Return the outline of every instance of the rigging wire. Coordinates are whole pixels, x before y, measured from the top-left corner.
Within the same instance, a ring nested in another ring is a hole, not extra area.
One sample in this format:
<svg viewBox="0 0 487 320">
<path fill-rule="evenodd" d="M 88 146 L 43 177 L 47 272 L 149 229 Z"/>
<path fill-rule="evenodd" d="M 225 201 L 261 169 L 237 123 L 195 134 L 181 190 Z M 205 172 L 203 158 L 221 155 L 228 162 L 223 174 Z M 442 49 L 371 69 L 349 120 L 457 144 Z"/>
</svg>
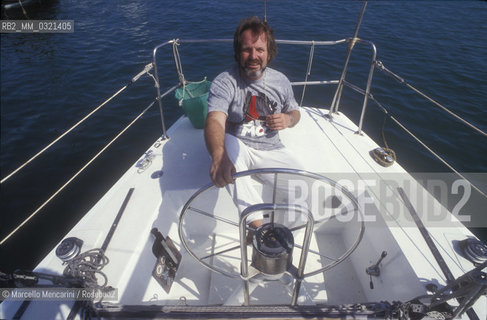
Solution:
<svg viewBox="0 0 487 320">
<path fill-rule="evenodd" d="M 312 64 L 314 56 L 315 45 L 315 41 L 312 41 L 312 46 L 311 44 L 310 50 L 307 70 L 304 83 L 302 94 L 299 107 L 302 107 L 303 102 L 305 94 L 305 93 L 309 75 L 310 77 L 311 72 Z"/>
<path fill-rule="evenodd" d="M 95 160 L 112 144 L 143 115 L 155 104 L 156 100 L 155 100 L 147 107 L 131 122 L 121 131 L 106 145 L 93 157 L 77 172 L 66 182 L 53 194 L 43 203 L 30 215 L 12 231 L 3 239 L 0 241 L 0 245 L 2 245 L 23 226 L 29 221 L 43 208 L 53 199 L 70 183 L 80 174 Z"/>
<path fill-rule="evenodd" d="M 390 76 L 400 83 L 405 85 L 443 110 L 458 120 L 476 131 L 482 135 L 487 136 L 485 132 L 475 126 L 435 100 L 425 94 L 413 86 L 409 84 L 406 80 L 390 70 L 383 65 L 382 61 L 377 60 L 375 64 L 376 67 L 387 75 Z M 397 125 L 407 133 L 420 144 L 429 152 L 439 160 L 446 166 L 461 178 L 468 182 L 472 187 L 484 197 L 487 198 L 487 194 L 479 188 L 469 180 L 439 155 L 435 152 L 420 139 L 415 135 L 393 116 L 389 112 L 386 108 L 371 95 L 368 97 L 375 102 L 382 110 L 385 114 L 389 116 Z"/>
<path fill-rule="evenodd" d="M 264 0 L 264 22 L 267 22 L 267 2 L 268 1 Z"/>
<path fill-rule="evenodd" d="M 371 95 L 370 96 L 371 100 L 375 102 L 390 119 L 394 121 L 397 125 L 407 133 L 420 144 L 429 152 L 439 160 L 446 166 L 456 174 L 460 177 L 466 181 L 478 192 L 487 199 L 487 194 L 484 192 L 459 172 L 451 165 L 439 155 L 435 152 L 427 145 L 407 128 L 398 120 L 393 116 L 389 112 L 384 106 Z"/>
<path fill-rule="evenodd" d="M 118 95 L 122 92 L 129 86 L 139 79 L 142 75 L 149 72 L 152 68 L 152 63 L 148 63 L 144 68 L 144 69 L 131 79 L 131 81 L 120 89 L 114 94 L 97 107 L 94 109 L 83 118 L 70 128 L 54 140 L 32 157 L 10 173 L 0 181 L 0 184 L 5 182 L 10 178 L 43 153 L 56 143 L 73 130 L 90 117 L 96 112 Z"/>
<path fill-rule="evenodd" d="M 388 75 L 392 77 L 397 81 L 405 85 L 420 95 L 448 113 L 455 118 L 484 136 L 487 137 L 487 133 L 486 133 L 477 127 L 453 112 L 449 109 L 430 97 L 425 94 L 418 89 L 411 85 L 403 78 L 393 72 L 384 66 L 383 62 L 378 60 L 375 64 L 378 69 Z"/>
</svg>

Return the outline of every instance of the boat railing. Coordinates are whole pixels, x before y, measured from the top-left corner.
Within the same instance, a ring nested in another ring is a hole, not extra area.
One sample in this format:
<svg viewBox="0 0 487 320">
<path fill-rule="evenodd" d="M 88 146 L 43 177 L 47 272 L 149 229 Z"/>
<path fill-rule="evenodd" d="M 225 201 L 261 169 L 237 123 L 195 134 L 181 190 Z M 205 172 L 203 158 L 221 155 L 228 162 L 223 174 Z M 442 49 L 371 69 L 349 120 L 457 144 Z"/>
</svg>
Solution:
<svg viewBox="0 0 487 320">
<path fill-rule="evenodd" d="M 292 82 L 292 86 L 303 86 L 301 98 L 301 105 L 308 85 L 337 85 L 328 116 L 333 117 L 338 111 L 344 85 L 364 96 L 357 133 L 361 134 L 365 112 L 369 101 L 370 100 L 377 104 L 380 110 L 390 117 L 395 123 L 429 152 L 470 185 L 483 196 L 487 198 L 487 194 L 460 173 L 450 164 L 416 136 L 404 125 L 391 114 L 386 107 L 371 94 L 373 72 L 376 68 L 408 87 L 418 94 L 485 137 L 487 136 L 485 132 L 471 124 L 419 90 L 402 78 L 385 67 L 383 63 L 377 60 L 377 51 L 375 45 L 370 41 L 354 37 L 335 41 L 311 41 L 289 40 L 276 40 L 279 45 L 305 45 L 310 47 L 310 51 L 306 76 L 304 82 Z M 154 80 L 157 93 L 156 98 L 131 122 L 56 191 L 8 235 L 0 241 L 0 246 L 49 203 L 112 144 L 129 128 L 157 102 L 161 118 L 162 132 L 162 140 L 167 138 L 162 99 L 174 91 L 183 84 L 180 78 L 175 85 L 169 87 L 162 95 L 157 60 L 158 49 L 171 45 L 176 66 L 181 63 L 178 54 L 177 46 L 186 43 L 232 43 L 232 39 L 181 40 L 173 39 L 156 46 L 153 50 L 152 62 L 148 64 L 124 86 L 109 98 L 90 112 L 86 116 L 9 174 L 3 178 L 0 182 L 2 184 L 50 148 L 69 133 L 145 74 L 151 76 Z M 313 61 L 314 49 L 317 46 L 331 46 L 341 44 L 348 44 L 347 55 L 340 79 L 313 81 L 307 81 Z M 357 43 L 368 45 L 372 51 L 367 79 L 366 88 L 361 88 L 347 80 L 347 69 L 350 56 Z M 154 76 L 149 72 L 154 69 Z"/>
<path fill-rule="evenodd" d="M 309 46 L 310 50 L 305 81 L 301 82 L 292 82 L 292 86 L 303 86 L 300 105 L 302 105 L 307 85 L 338 85 L 335 94 L 334 99 L 330 107 L 330 113 L 336 113 L 338 112 L 343 86 L 346 86 L 364 95 L 358 133 L 361 133 L 363 120 L 367 104 L 369 98 L 377 52 L 376 47 L 371 41 L 355 38 L 349 38 L 332 41 L 319 41 L 285 40 L 277 39 L 276 43 L 282 45 L 290 45 Z M 181 71 L 181 62 L 177 47 L 183 44 L 208 43 L 208 44 L 221 43 L 233 43 L 233 39 L 173 39 L 160 44 L 153 49 L 152 60 L 152 64 L 154 68 L 156 95 L 161 118 L 162 134 L 163 139 L 167 138 L 164 116 L 164 109 L 162 103 L 162 97 L 173 91 L 179 86 L 183 85 L 185 81 Z M 316 46 L 332 46 L 342 44 L 348 44 L 347 57 L 340 79 L 336 79 L 316 81 L 308 81 L 308 76 L 310 73 L 314 55 L 314 50 Z M 356 43 L 360 43 L 369 45 L 372 52 L 366 88 L 362 89 L 346 80 L 347 67 L 351 52 Z M 161 95 L 161 89 L 159 71 L 157 59 L 159 49 L 169 46 L 171 45 L 176 68 L 178 71 L 179 84 L 172 87 L 163 95 Z"/>
<path fill-rule="evenodd" d="M 338 113 L 341 98 L 342 98 L 343 87 L 347 87 L 363 96 L 362 106 L 358 125 L 357 134 L 361 134 L 364 123 L 364 118 L 369 100 L 373 101 L 383 113 L 387 115 L 406 133 L 414 139 L 431 154 L 462 179 L 468 182 L 471 186 L 474 189 L 487 199 L 487 194 L 468 179 L 442 157 L 420 139 L 403 124 L 391 114 L 386 107 L 373 96 L 371 92 L 373 75 L 376 68 L 394 79 L 399 83 L 404 85 L 413 90 L 415 93 L 424 98 L 443 110 L 456 119 L 487 138 L 486 133 L 466 120 L 410 84 L 406 80 L 385 67 L 382 61 L 377 60 L 377 50 L 375 44 L 368 40 L 361 39 L 356 37 L 358 30 L 358 24 L 354 37 L 332 41 L 276 40 L 277 44 L 282 45 L 302 45 L 310 47 L 307 70 L 304 81 L 294 82 L 290 82 L 294 86 L 303 86 L 300 102 L 300 106 L 302 106 L 307 85 L 337 85 L 334 96 L 327 116 L 331 118 Z M 185 80 L 180 71 L 182 67 L 177 47 L 182 44 L 189 43 L 232 43 L 234 39 L 208 39 L 188 40 L 175 39 L 165 42 L 155 47 L 153 51 L 153 62 L 157 94 L 162 124 L 162 135 L 163 139 L 167 138 L 164 120 L 164 116 L 162 102 L 162 97 L 173 91 L 179 86 L 183 85 Z M 339 79 L 333 79 L 314 81 L 308 81 L 314 58 L 314 51 L 316 46 L 331 46 L 344 44 L 348 45 L 346 57 L 342 70 L 341 75 Z M 159 75 L 157 61 L 157 54 L 159 49 L 172 44 L 173 57 L 179 74 L 179 84 L 174 86 L 162 95 L 160 93 Z M 365 88 L 356 85 L 347 79 L 347 73 L 349 61 L 356 44 L 360 44 L 368 46 L 371 52 Z"/>
</svg>

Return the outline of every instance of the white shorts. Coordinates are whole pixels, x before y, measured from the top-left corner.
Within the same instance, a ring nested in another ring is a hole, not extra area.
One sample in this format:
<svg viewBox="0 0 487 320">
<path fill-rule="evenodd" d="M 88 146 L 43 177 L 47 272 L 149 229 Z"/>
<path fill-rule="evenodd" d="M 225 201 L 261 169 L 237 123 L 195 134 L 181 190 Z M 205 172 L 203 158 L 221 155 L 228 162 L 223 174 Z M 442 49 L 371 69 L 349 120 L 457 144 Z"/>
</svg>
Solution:
<svg viewBox="0 0 487 320">
<path fill-rule="evenodd" d="M 225 134 L 225 147 L 228 155 L 235 167 L 237 172 L 261 168 L 283 168 L 303 170 L 303 167 L 289 149 L 283 148 L 272 150 L 258 150 L 247 146 L 239 139 L 229 134 Z M 241 214 L 245 208 L 251 205 L 264 202 L 262 192 L 258 192 L 255 187 L 256 182 L 252 180 L 250 176 L 237 179 L 234 185 L 227 185 L 227 191 L 231 194 L 238 209 Z M 264 175 L 259 175 L 258 179 L 265 184 L 270 185 L 274 183 L 273 175 Z M 278 183 L 277 188 L 280 194 L 287 194 L 287 183 Z M 247 222 L 249 223 L 253 221 L 262 219 L 262 214 L 256 214 L 249 216 Z"/>
</svg>

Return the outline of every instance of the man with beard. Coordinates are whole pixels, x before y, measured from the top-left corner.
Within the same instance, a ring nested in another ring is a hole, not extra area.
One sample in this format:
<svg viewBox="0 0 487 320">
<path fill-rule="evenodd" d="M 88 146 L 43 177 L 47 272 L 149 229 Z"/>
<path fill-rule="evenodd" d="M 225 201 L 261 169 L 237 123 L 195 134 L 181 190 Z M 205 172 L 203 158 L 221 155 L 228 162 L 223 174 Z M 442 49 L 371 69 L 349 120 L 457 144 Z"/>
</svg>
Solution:
<svg viewBox="0 0 487 320">
<path fill-rule="evenodd" d="M 302 167 L 280 140 L 279 131 L 296 125 L 300 119 L 300 114 L 289 80 L 282 73 L 266 66 L 276 56 L 277 49 L 273 32 L 269 25 L 256 17 L 250 17 L 240 22 L 234 34 L 234 49 L 236 64 L 230 69 L 217 76 L 211 86 L 208 101 L 208 114 L 205 126 L 205 141 L 212 160 L 209 176 L 218 188 L 234 183 L 233 173 L 256 168 L 274 167 L 302 169 Z M 250 204 L 262 202 L 261 197 L 245 179 L 238 179 L 235 189 L 229 188 L 240 211 Z M 259 227 L 262 222 L 260 217 L 249 219 L 251 227 Z"/>
</svg>

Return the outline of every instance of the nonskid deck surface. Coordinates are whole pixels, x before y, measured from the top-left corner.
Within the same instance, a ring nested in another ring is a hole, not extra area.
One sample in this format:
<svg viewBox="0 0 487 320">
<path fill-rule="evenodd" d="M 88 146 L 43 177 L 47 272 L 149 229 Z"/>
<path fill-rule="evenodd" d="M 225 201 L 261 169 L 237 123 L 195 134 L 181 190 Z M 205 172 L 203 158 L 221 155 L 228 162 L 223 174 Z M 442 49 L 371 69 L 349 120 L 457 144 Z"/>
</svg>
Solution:
<svg viewBox="0 0 487 320">
<path fill-rule="evenodd" d="M 84 241 L 82 251 L 101 246 L 129 190 L 134 190 L 105 254 L 111 260 L 102 271 L 107 275 L 109 285 L 118 289 L 118 299 L 109 303 L 128 305 L 176 305 L 184 302 L 189 305 L 223 304 L 239 305 L 242 279 L 232 279 L 208 270 L 187 254 L 181 245 L 178 233 L 179 216 L 184 205 L 194 192 L 210 182 L 208 173 L 210 162 L 203 138 L 203 131 L 192 128 L 188 119 L 183 117 L 174 124 L 168 132 L 170 139 L 163 141 L 159 139 L 66 236 L 78 237 Z M 426 292 L 424 286 L 430 280 L 444 286 L 446 280 L 416 227 L 406 220 L 408 213 L 404 206 L 394 206 L 394 213 L 382 199 L 380 181 L 391 180 L 391 174 L 413 181 L 403 168 L 396 163 L 385 169 L 370 157 L 369 152 L 378 146 L 368 136 L 356 134 L 357 128 L 344 114 L 335 115 L 332 119 L 325 117 L 326 111 L 314 108 L 303 108 L 301 120 L 296 127 L 280 132 L 283 143 L 292 150 L 308 171 L 318 173 L 336 180 L 342 179 L 356 197 L 366 199 L 364 214 L 375 219 L 374 223 L 366 223 L 363 239 L 353 254 L 338 266 L 306 279 L 298 302 L 302 304 L 335 304 L 389 300 L 407 300 Z M 327 264 L 327 257 L 336 258 L 354 243 L 360 228 L 360 221 L 332 220 L 316 226 L 312 239 L 306 272 Z M 184 228 L 195 247 L 201 249 L 201 255 L 214 253 L 238 244 L 238 228 L 192 212 L 193 218 Z M 183 256 L 171 291 L 167 294 L 151 275 L 157 260 L 151 250 L 154 238 L 149 231 L 154 227 L 172 239 Z M 430 233 L 456 278 L 472 268 L 472 264 L 456 254 L 451 244 L 453 239 L 463 239 L 472 234 L 454 219 L 450 228 L 431 228 Z M 291 296 L 288 286 L 278 281 L 256 285 L 251 288 L 251 304 L 288 304 Z M 225 189 L 215 189 L 209 193 L 202 210 L 238 222 L 237 211 Z M 40 312 L 51 318 L 65 318 L 72 303 L 56 303 L 34 302 L 25 311 L 24 318 L 38 318 Z M 239 273 L 239 249 L 206 260 Z M 35 270 L 41 272 L 62 274 L 64 268 L 53 249 Z M 387 256 L 381 264 L 381 276 L 373 279 L 374 289 L 370 289 L 370 278 L 363 270 L 377 261 L 383 251 L 387 251 Z M 16 312 L 21 302 L 0 305 L 3 314 L 8 318 Z M 476 303 L 480 318 L 487 315 L 485 296 Z M 405 192 L 423 192 L 420 186 L 413 184 Z M 296 249 L 293 256 L 295 266 L 301 250 Z M 394 197 L 399 198 L 393 186 L 387 186 Z"/>
</svg>

